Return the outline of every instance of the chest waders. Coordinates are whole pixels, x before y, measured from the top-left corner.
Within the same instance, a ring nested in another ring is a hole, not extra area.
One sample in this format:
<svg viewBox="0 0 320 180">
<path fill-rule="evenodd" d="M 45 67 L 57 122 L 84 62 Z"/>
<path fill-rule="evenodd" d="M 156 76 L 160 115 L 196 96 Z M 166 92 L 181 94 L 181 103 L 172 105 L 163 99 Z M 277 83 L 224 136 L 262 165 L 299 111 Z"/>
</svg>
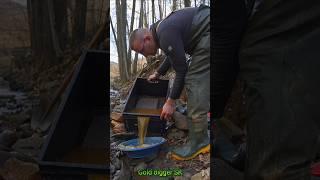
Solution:
<svg viewBox="0 0 320 180">
<path fill-rule="evenodd" d="M 172 150 L 172 158 L 179 160 L 189 160 L 201 153 L 206 153 L 210 151 L 210 140 L 208 134 L 208 127 L 207 114 L 210 108 L 210 8 L 206 6 L 200 6 L 198 11 L 194 17 L 191 29 L 191 37 L 189 44 L 192 50 L 192 55 L 191 53 L 192 60 L 189 66 L 185 81 L 186 92 L 188 97 L 187 110 L 188 108 L 187 116 L 189 133 L 188 136 L 188 141 L 185 145 L 176 148 Z"/>
<path fill-rule="evenodd" d="M 320 45 L 320 1 L 313 0 L 309 1 L 293 0 L 264 0 L 258 10 L 250 19 L 239 51 L 240 69 L 241 75 L 246 84 L 247 122 L 247 155 L 245 175 L 245 180 L 310 180 L 310 165 L 319 149 L 320 105 Z"/>
</svg>

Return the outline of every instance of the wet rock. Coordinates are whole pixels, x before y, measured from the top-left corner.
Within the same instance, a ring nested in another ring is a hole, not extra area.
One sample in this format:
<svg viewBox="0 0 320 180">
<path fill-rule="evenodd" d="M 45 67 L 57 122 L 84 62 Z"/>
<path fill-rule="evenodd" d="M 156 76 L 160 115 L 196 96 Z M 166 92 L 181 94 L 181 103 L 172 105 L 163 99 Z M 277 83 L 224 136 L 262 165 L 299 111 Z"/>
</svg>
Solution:
<svg viewBox="0 0 320 180">
<path fill-rule="evenodd" d="M 118 169 L 114 175 L 114 176 L 112 180 L 120 180 L 121 173 L 120 169 L 119 171 Z"/>
<path fill-rule="evenodd" d="M 177 176 L 173 179 L 176 180 L 190 180 L 192 176 L 192 174 L 191 173 L 187 171 L 183 171 L 183 175 L 181 176 Z"/>
<path fill-rule="evenodd" d="M 17 159 L 25 162 L 36 163 L 37 163 L 37 160 L 36 159 L 32 157 L 18 152 L 13 151 L 9 153 L 11 154 L 11 155 Z"/>
<path fill-rule="evenodd" d="M 6 103 L 7 101 L 6 100 L 2 100 L 0 96 L 0 109 L 2 107 L 6 107 Z"/>
<path fill-rule="evenodd" d="M 188 130 L 188 126 L 187 117 L 181 113 L 177 111 L 175 111 L 173 115 L 173 119 L 175 120 L 175 126 L 179 129 L 184 130 Z"/>
<path fill-rule="evenodd" d="M 159 158 L 156 158 L 151 162 L 148 164 L 148 168 L 149 167 L 153 169 L 157 169 L 158 168 L 163 169 L 167 167 L 171 167 L 170 166 L 164 156 L 164 158 L 157 157 Z"/>
<path fill-rule="evenodd" d="M 210 180 L 210 168 L 206 168 L 208 169 L 202 170 L 198 173 L 192 176 L 191 179 L 192 180 Z"/>
<path fill-rule="evenodd" d="M 7 116 L 6 120 L 11 122 L 12 123 L 17 125 L 18 126 L 26 122 L 27 120 L 28 122 L 31 118 L 29 114 L 21 113 L 17 114 L 15 114 L 9 115 Z"/>
<path fill-rule="evenodd" d="M 112 112 L 111 115 L 111 119 L 118 122 L 123 122 L 123 118 L 122 113 L 114 112 Z"/>
<path fill-rule="evenodd" d="M 54 89 L 60 85 L 58 84 L 60 84 L 58 80 L 53 80 L 55 81 L 50 81 L 44 84 L 44 89 L 49 90 Z"/>
<path fill-rule="evenodd" d="M 10 90 L 4 89 L 0 89 L 0 99 L 3 100 L 9 100 L 15 98 L 15 94 L 14 93 L 9 91 Z"/>
<path fill-rule="evenodd" d="M 110 172 L 112 176 L 116 171 L 115 166 L 114 165 L 110 163 Z"/>
<path fill-rule="evenodd" d="M 13 157 L 13 155 L 9 152 L 0 150 L 0 169 L 3 168 L 5 162 L 9 159 Z"/>
<path fill-rule="evenodd" d="M 113 111 L 118 112 L 123 112 L 125 104 L 118 104 L 120 105 L 116 105 L 113 110 Z"/>
<path fill-rule="evenodd" d="M 32 136 L 33 132 L 31 128 L 31 127 L 30 123 L 25 123 L 21 125 L 20 125 L 18 129 L 18 137 L 21 138 L 26 138 Z"/>
<path fill-rule="evenodd" d="M 120 95 L 118 91 L 111 89 L 110 90 L 110 98 L 116 98 L 120 96 L 118 95 Z"/>
<path fill-rule="evenodd" d="M 10 73 L 10 69 L 11 70 L 14 57 L 10 55 L 2 55 L 0 58 L 0 75 L 2 76 L 7 74 Z"/>
<path fill-rule="evenodd" d="M 33 134 L 31 137 L 23 139 L 19 139 L 12 147 L 14 150 L 20 153 L 22 153 L 30 156 L 35 157 L 39 154 L 40 148 L 43 143 L 44 139 L 37 134 Z"/>
<path fill-rule="evenodd" d="M 13 148 L 5 146 L 0 144 L 0 150 L 3 151 L 9 152 L 13 150 L 11 149 Z"/>
<path fill-rule="evenodd" d="M 146 169 L 147 168 L 147 164 L 145 162 L 141 162 L 135 166 L 134 169 L 134 173 L 136 173 L 140 170 Z"/>
<path fill-rule="evenodd" d="M 9 82 L 7 81 L 2 77 L 0 77 L 0 88 L 5 89 L 9 89 Z"/>
<path fill-rule="evenodd" d="M 128 180 L 132 179 L 131 176 L 131 170 L 129 166 L 124 163 L 122 163 L 122 165 L 120 166 L 122 166 L 121 170 L 117 170 L 114 176 L 113 175 L 113 180 Z"/>
<path fill-rule="evenodd" d="M 15 127 L 7 121 L 1 120 L 0 121 L 0 132 L 2 132 L 6 130 L 16 129 L 15 128 Z"/>
<path fill-rule="evenodd" d="M 115 109 L 113 108 L 117 105 L 116 104 L 115 102 L 111 102 L 110 104 L 110 108 L 113 109 Z"/>
<path fill-rule="evenodd" d="M 124 123 L 122 123 L 112 120 L 111 123 L 112 128 L 112 132 L 115 134 L 119 133 L 123 133 L 127 130 L 125 130 L 125 126 Z"/>
<path fill-rule="evenodd" d="M 31 179 L 35 177 L 39 171 L 39 168 L 37 164 L 25 162 L 18 160 L 15 158 L 10 158 L 12 159 L 8 159 L 4 164 L 4 168 L 0 169 L 0 175 L 4 178 L 2 179 L 11 180 L 22 180 Z"/>
<path fill-rule="evenodd" d="M 17 140 L 17 133 L 14 131 L 8 130 L 4 130 L 0 135 L 0 144 L 6 147 L 11 147 Z"/>
<path fill-rule="evenodd" d="M 114 158 L 112 162 L 112 163 L 117 171 L 118 170 L 121 168 L 121 162 L 118 158 Z"/>
</svg>

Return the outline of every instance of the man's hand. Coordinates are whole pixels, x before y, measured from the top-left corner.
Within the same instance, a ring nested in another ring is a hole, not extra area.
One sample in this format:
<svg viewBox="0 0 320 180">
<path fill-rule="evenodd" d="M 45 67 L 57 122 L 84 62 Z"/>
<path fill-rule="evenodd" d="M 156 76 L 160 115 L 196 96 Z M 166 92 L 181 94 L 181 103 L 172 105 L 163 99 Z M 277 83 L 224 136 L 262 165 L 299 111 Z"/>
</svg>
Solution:
<svg viewBox="0 0 320 180">
<path fill-rule="evenodd" d="M 151 83 L 154 83 L 156 79 L 157 80 L 159 78 L 160 74 L 156 71 L 151 75 L 149 76 L 147 80 Z"/>
<path fill-rule="evenodd" d="M 160 117 L 160 119 L 169 120 L 171 119 L 173 114 L 175 110 L 175 100 L 168 98 L 166 102 L 163 107 Z"/>
</svg>

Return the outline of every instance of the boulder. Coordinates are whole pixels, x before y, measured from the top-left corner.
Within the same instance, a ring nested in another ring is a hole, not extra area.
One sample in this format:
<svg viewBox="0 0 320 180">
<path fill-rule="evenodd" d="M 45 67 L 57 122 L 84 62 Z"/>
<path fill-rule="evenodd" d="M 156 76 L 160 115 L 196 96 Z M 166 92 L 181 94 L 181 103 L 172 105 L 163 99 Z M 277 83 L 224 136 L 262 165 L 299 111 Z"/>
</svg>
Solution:
<svg viewBox="0 0 320 180">
<path fill-rule="evenodd" d="M 123 118 L 122 113 L 114 112 L 112 112 L 111 115 L 111 120 L 113 120 L 119 122 L 123 122 Z"/>
<path fill-rule="evenodd" d="M 39 153 L 41 146 L 42 145 L 44 140 L 40 135 L 35 133 L 31 137 L 23 139 L 19 139 L 12 147 L 14 150 L 20 153 L 22 153 L 33 157 L 37 157 Z"/>
<path fill-rule="evenodd" d="M 9 130 L 4 130 L 0 135 L 0 144 L 6 147 L 11 147 L 17 140 L 17 133 L 15 131 Z"/>
<path fill-rule="evenodd" d="M 191 179 L 192 180 L 210 180 L 210 168 L 206 168 L 208 169 L 202 170 L 198 173 L 192 176 Z"/>
</svg>

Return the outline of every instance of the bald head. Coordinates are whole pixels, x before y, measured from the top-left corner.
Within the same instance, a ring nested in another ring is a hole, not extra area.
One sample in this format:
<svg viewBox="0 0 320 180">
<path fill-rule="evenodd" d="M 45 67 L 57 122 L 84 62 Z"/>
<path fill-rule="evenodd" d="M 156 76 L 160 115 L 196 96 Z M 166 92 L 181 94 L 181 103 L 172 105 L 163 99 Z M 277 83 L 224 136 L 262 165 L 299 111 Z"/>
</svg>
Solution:
<svg viewBox="0 0 320 180">
<path fill-rule="evenodd" d="M 129 47 L 133 50 L 145 56 L 145 57 L 156 54 L 158 48 L 159 48 L 156 43 L 150 30 L 145 28 L 138 28 L 140 29 L 136 29 L 130 34 L 129 41 Z"/>
<path fill-rule="evenodd" d="M 139 42 L 143 41 L 144 34 L 145 36 L 149 31 L 148 29 L 144 28 L 138 28 L 140 29 L 136 29 L 130 34 L 129 41 L 129 45 L 131 49 L 133 49 L 133 45 L 135 41 L 139 41 Z"/>
</svg>

